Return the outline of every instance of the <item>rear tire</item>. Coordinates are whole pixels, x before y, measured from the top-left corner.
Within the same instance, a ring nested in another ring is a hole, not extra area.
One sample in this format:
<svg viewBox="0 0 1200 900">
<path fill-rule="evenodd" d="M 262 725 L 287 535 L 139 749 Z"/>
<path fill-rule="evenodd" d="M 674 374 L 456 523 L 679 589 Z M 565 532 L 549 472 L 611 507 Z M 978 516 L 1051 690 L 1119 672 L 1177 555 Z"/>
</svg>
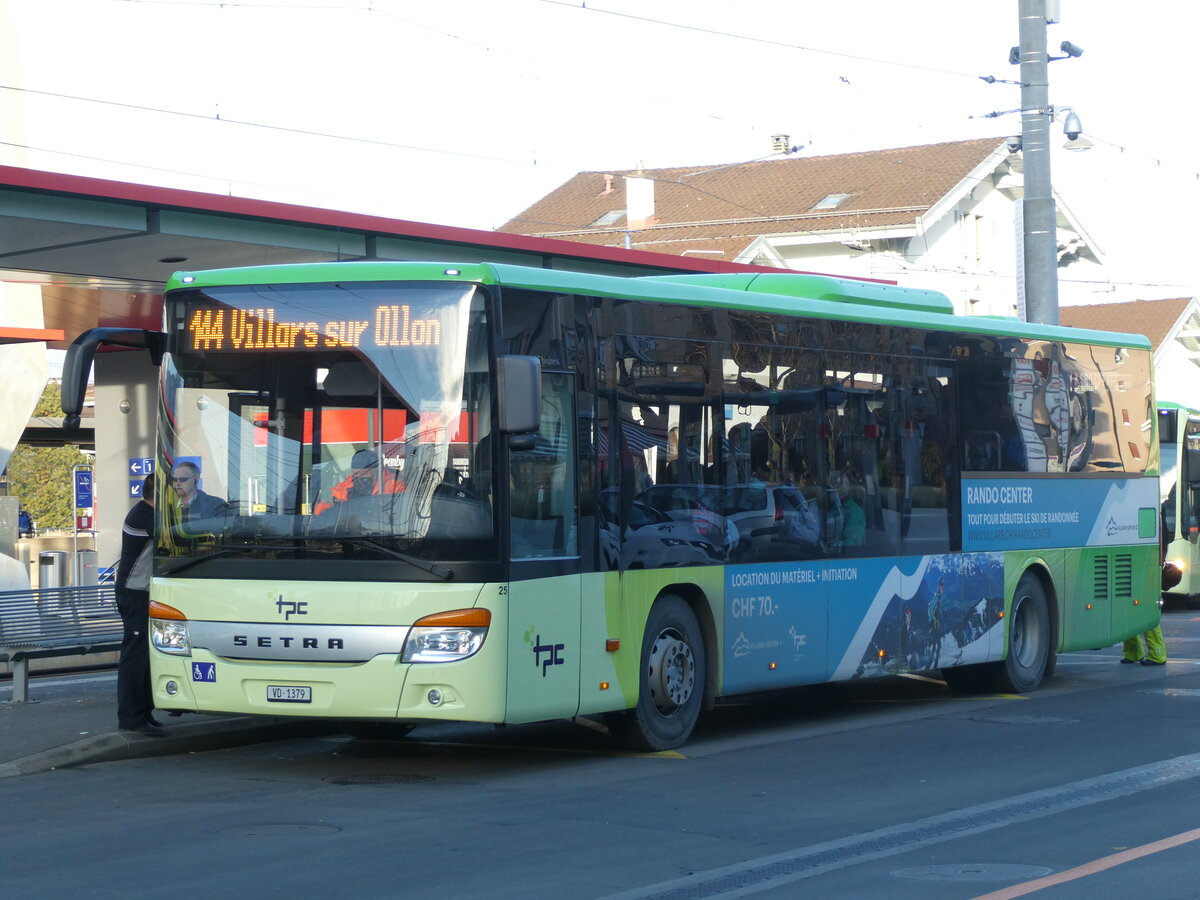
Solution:
<svg viewBox="0 0 1200 900">
<path fill-rule="evenodd" d="M 647 621 L 641 653 L 638 703 L 633 709 L 609 717 L 610 729 L 622 744 L 633 750 L 658 751 L 679 747 L 687 741 L 698 719 L 702 703 L 706 676 L 705 646 L 696 617 L 686 602 L 677 595 L 663 595 L 654 603 Z"/>
</svg>

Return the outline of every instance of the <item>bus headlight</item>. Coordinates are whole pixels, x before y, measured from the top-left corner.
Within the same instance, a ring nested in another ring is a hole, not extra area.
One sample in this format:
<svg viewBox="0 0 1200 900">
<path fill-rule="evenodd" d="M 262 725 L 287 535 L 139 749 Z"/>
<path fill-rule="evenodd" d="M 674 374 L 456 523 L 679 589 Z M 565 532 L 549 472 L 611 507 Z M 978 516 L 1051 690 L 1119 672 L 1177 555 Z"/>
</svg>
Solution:
<svg viewBox="0 0 1200 900">
<path fill-rule="evenodd" d="M 478 652 L 483 643 L 490 625 L 490 610 L 480 608 L 455 610 L 424 617 L 414 623 L 409 633 L 401 658 L 401 662 L 418 663 L 452 662 L 468 658 Z"/>
<path fill-rule="evenodd" d="M 163 653 L 182 656 L 190 656 L 190 645 L 186 617 L 177 609 L 158 602 L 151 602 L 149 611 L 150 619 L 150 638 L 152 646 Z"/>
</svg>

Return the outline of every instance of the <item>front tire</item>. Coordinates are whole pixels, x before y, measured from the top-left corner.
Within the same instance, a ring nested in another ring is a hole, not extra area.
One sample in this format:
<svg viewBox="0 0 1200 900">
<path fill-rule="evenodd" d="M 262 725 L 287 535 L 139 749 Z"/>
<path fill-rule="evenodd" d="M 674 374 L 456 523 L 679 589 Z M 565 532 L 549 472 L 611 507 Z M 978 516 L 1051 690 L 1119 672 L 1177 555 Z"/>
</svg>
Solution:
<svg viewBox="0 0 1200 900">
<path fill-rule="evenodd" d="M 647 621 L 641 653 L 638 702 L 634 708 L 610 718 L 610 726 L 617 738 L 631 750 L 657 751 L 675 748 L 685 743 L 697 722 L 703 699 L 706 665 L 705 648 L 698 621 L 688 604 L 677 595 L 663 595 L 654 603 Z"/>
</svg>

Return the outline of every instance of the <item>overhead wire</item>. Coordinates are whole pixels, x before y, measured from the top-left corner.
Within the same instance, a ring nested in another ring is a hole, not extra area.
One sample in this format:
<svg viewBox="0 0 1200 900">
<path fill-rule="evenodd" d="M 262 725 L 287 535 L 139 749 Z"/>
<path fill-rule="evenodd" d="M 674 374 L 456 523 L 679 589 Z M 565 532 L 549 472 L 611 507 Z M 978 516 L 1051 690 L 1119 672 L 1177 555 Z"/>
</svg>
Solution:
<svg viewBox="0 0 1200 900">
<path fill-rule="evenodd" d="M 525 166 L 538 164 L 537 160 L 523 159 L 350 136 L 321 131 L 226 117 L 216 114 L 204 114 L 64 93 L 0 85 L 0 89 L 20 91 L 29 94 L 107 105 L 113 107 L 211 122 L 218 121 L 245 127 L 404 150 Z M 284 9 L 289 11 L 312 10 L 330 10 L 378 13 L 411 26 L 424 29 L 493 52 L 494 48 L 395 13 L 374 4 L 349 6 L 274 4 L 254 2 L 213 2 L 209 0 L 111 0 L 111 2 L 148 2 L 164 5 L 199 7 Z M 777 44 L 788 48 L 878 62 L 888 62 L 867 57 L 843 54 L 747 36 L 589 7 L 575 7 L 571 4 L 557 3 L 558 5 L 615 15 L 625 18 L 660 25 L 716 34 L 725 37 Z M 703 192 L 738 207 L 736 202 L 709 192 Z M 741 207 L 758 215 L 762 214 L 747 207 Z M 573 167 L 560 164 L 565 171 Z M 216 180 L 229 181 L 237 179 L 218 178 Z M 723 118 L 710 113 L 711 118 Z"/>
<path fill-rule="evenodd" d="M 533 160 L 351 136 L 323 131 L 224 117 L 219 114 L 205 114 L 50 91 L 0 85 L 0 89 L 76 101 L 210 122 L 221 122 L 249 128 L 418 152 L 524 166 L 539 164 Z M 545 4 L 709 35 L 864 62 L 894 66 L 952 76 L 977 79 L 982 77 L 975 74 L 858 54 L 847 53 L 612 10 L 564 0 L 537 0 Z M 377 13 L 415 27 L 430 31 L 493 52 L 495 48 L 400 15 L 374 4 L 348 6 L 344 5 L 244 2 L 217 2 L 213 0 L 109 0 L 109 2 L 150 3 L 169 6 L 277 9 L 291 11 L 303 10 Z M 214 180 L 254 184 L 243 180 L 224 178 L 92 157 L 56 150 L 28 147 L 46 152 Z M 759 216 L 776 219 L 737 202 L 689 184 L 695 190 Z M 888 163 L 923 170 L 921 166 L 888 159 Z M 1126 148 L 1108 141 L 1101 141 L 1126 153 Z M 572 167 L 559 163 L 565 171 Z M 259 183 L 258 187 L 278 187 Z M 691 177 L 700 173 L 690 173 L 682 177 Z M 764 156 L 752 162 L 770 159 Z"/>
<path fill-rule="evenodd" d="M 25 89 L 29 93 L 57 96 L 164 114 L 230 122 L 248 127 L 262 128 L 310 136 L 367 143 L 418 152 L 435 153 L 529 166 L 530 161 L 482 154 L 359 138 L 317 131 L 166 109 L 92 98 Z M 278 4 L 251 2 L 220 2 L 216 0 L 109 0 L 109 2 L 152 3 L 160 5 L 193 7 L 278 9 L 291 11 L 322 10 L 375 13 L 492 52 L 498 52 L 520 61 L 522 57 L 418 21 L 373 4 L 348 6 Z M 640 16 L 550 0 L 541 0 L 557 5 L 617 16 L 633 20 L 717 35 L 729 38 L 772 44 L 791 49 L 918 69 L 952 75 L 967 75 L 962 73 L 803 46 L 709 29 Z M 703 112 L 706 117 L 721 121 L 730 121 L 729 117 L 710 112 Z M 678 99 L 655 98 L 655 102 L 679 106 Z"/>
<path fill-rule="evenodd" d="M 579 10 L 584 12 L 608 15 L 668 27 L 784 48 L 858 61 L 906 68 L 934 73 L 974 79 L 984 77 L 976 74 L 837 51 L 826 50 L 793 43 L 663 20 L 591 6 L 584 2 L 568 2 L 564 0 L 538 0 L 543 3 Z"/>
<path fill-rule="evenodd" d="M 822 55 L 971 79 L 981 79 L 990 83 L 1016 83 L 968 72 L 816 47 L 601 8 L 578 0 L 536 0 L 542 3 L 591 14 L 598 14 L 741 41 L 751 42 Z M 273 9 L 291 11 L 323 11 L 376 13 L 492 52 L 500 52 L 519 60 L 518 56 L 400 15 L 373 2 L 364 5 L 275 3 L 222 0 L 108 0 L 108 2 L 133 3 L 186 7 Z M 407 144 L 403 144 L 233 119 L 219 119 L 250 127 L 272 129 L 305 135 L 373 144 L 412 151 L 445 154 L 528 166 L 530 161 Z M 165 114 L 191 116 L 204 119 L 214 118 L 203 115 L 76 96 L 72 99 L 103 103 Z M 1088 135 L 1123 152 L 1135 152 L 1122 145 Z M 724 116 L 707 113 L 710 118 L 725 120 Z M 1188 172 L 1199 181 L 1200 172 Z M 1161 165 L 1165 161 L 1146 157 Z M 678 106 L 677 100 L 670 100 L 671 105 Z M 49 93 L 29 90 L 30 93 Z"/>
<path fill-rule="evenodd" d="M 439 148 L 434 148 L 361 137 L 352 137 L 334 133 L 225 117 L 218 114 L 204 114 L 84 96 L 0 84 L 0 90 L 14 91 L 22 93 L 98 104 L 144 112 L 148 112 L 210 122 L 218 122 L 272 131 L 399 149 L 477 159 L 486 161 L 525 164 L 524 160 Z"/>
</svg>

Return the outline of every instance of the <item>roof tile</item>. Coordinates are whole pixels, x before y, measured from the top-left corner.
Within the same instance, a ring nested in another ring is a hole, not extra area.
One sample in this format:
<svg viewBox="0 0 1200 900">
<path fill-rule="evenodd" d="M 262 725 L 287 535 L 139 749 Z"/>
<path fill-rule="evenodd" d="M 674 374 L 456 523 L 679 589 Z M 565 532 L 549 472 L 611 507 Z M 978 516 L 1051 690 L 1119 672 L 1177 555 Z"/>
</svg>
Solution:
<svg viewBox="0 0 1200 900">
<path fill-rule="evenodd" d="M 793 157 L 728 165 L 579 173 L 497 230 L 501 232 L 561 238 L 583 242 L 623 246 L 627 232 L 624 216 L 605 228 L 594 226 L 603 216 L 626 209 L 625 178 L 642 175 L 655 181 L 655 214 L 650 227 L 631 232 L 632 246 L 672 253 L 671 245 L 687 244 L 689 249 L 725 249 L 729 260 L 760 235 L 805 232 L 842 232 L 856 228 L 911 225 L 1003 144 L 1000 138 L 986 139 L 820 157 Z M 849 194 L 835 210 L 813 210 L 829 194 Z"/>
<path fill-rule="evenodd" d="M 1164 300 L 1138 301 L 1092 305 L 1062 307 L 1059 312 L 1060 323 L 1067 326 L 1102 331 L 1144 334 L 1156 350 L 1172 331 L 1192 300 L 1187 298 Z"/>
</svg>

